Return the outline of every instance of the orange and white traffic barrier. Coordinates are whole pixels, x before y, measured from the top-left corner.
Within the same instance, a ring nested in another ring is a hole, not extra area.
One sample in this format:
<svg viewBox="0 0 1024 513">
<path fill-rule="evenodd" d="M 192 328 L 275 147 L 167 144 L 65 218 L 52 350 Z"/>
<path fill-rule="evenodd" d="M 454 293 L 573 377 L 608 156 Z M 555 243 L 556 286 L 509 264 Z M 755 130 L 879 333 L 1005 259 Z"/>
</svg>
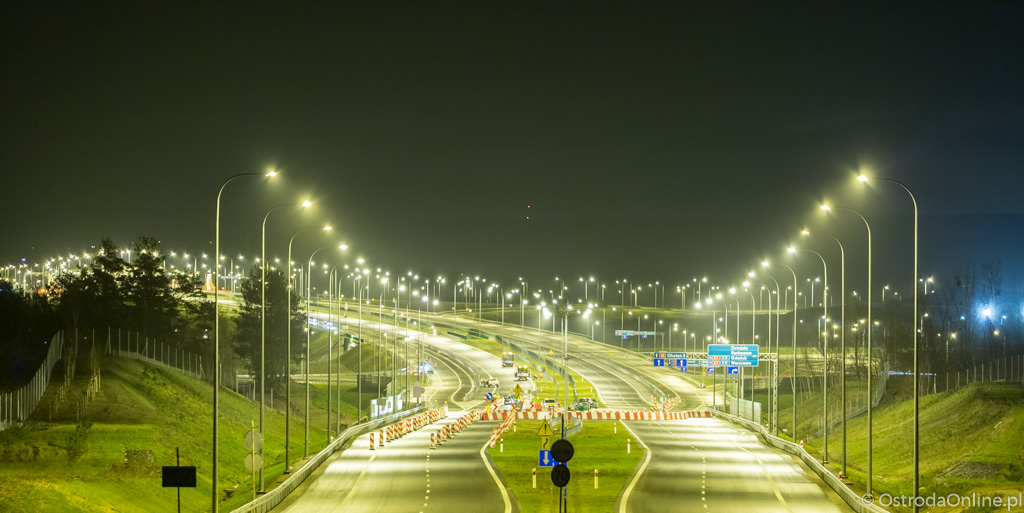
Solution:
<svg viewBox="0 0 1024 513">
<path fill-rule="evenodd" d="M 374 433 L 370 431 L 369 442 L 369 448 L 372 452 L 375 448 L 375 444 Z"/>
<path fill-rule="evenodd" d="M 430 449 L 435 449 L 435 437 L 434 433 L 431 433 L 430 436 Z"/>
<path fill-rule="evenodd" d="M 380 431 L 380 445 L 382 448 L 385 444 L 385 431 L 386 430 L 382 429 Z"/>
</svg>

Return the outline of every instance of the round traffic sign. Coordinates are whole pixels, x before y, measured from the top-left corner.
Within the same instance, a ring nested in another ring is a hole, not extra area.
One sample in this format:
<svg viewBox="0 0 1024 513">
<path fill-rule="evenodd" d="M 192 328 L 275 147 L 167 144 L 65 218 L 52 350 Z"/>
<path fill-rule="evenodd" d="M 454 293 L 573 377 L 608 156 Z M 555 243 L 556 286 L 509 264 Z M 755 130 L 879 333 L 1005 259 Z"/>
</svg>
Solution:
<svg viewBox="0 0 1024 513">
<path fill-rule="evenodd" d="M 252 452 L 261 452 L 263 445 L 263 437 L 261 432 L 252 428 L 244 434 L 243 443 L 246 450 Z"/>
<path fill-rule="evenodd" d="M 263 467 L 263 463 L 262 456 L 257 453 L 251 453 L 246 455 L 245 459 L 245 463 L 246 469 L 250 471 L 254 471 L 258 470 Z"/>
<path fill-rule="evenodd" d="M 551 447 L 551 455 L 554 460 L 563 463 L 568 462 L 572 457 L 574 453 L 574 449 L 572 445 L 568 440 L 561 439 L 554 442 Z"/>
<path fill-rule="evenodd" d="M 570 470 L 564 463 L 560 463 L 552 468 L 551 479 L 553 484 L 558 487 L 562 487 L 566 486 L 570 479 Z"/>
</svg>

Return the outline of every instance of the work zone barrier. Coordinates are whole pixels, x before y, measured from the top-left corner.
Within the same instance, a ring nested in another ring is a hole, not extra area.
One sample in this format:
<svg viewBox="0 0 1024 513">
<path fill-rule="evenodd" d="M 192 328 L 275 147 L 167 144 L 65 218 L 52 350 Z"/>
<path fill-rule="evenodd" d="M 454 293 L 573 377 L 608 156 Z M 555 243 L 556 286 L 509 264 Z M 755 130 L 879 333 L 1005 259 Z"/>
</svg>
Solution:
<svg viewBox="0 0 1024 513">
<path fill-rule="evenodd" d="M 431 434 L 430 441 L 430 448 L 433 449 L 464 429 L 474 422 L 480 419 L 480 410 L 472 410 L 452 423 L 441 426 L 438 430 Z"/>
<path fill-rule="evenodd" d="M 711 412 L 706 410 L 674 412 L 652 411 L 595 410 L 568 413 L 569 415 L 582 420 L 682 420 L 692 418 L 711 418 Z M 508 411 L 504 412 L 482 413 L 480 421 L 506 421 L 518 419 L 531 420 L 548 418 L 547 414 L 530 411 Z"/>
<path fill-rule="evenodd" d="M 388 415 L 379 419 L 349 427 L 324 449 L 310 458 L 307 462 L 294 472 L 282 483 L 265 494 L 239 508 L 235 509 L 231 513 L 266 513 L 282 502 L 287 495 L 293 491 L 318 467 L 332 454 L 339 449 L 350 439 L 366 433 L 375 431 L 384 425 L 420 411 L 422 407 L 414 407 L 413 409 Z"/>
<path fill-rule="evenodd" d="M 447 417 L 447 407 L 429 410 L 408 418 L 402 419 L 394 423 L 379 428 L 379 435 L 375 436 L 375 432 L 370 432 L 369 443 L 369 450 L 376 450 L 376 442 L 379 441 L 379 447 L 383 448 L 385 444 L 391 442 L 442 418 Z"/>
<path fill-rule="evenodd" d="M 492 430 L 492 434 L 490 440 L 490 447 L 494 449 L 496 441 L 500 439 L 503 435 L 510 428 L 517 418 L 516 416 L 510 416 L 501 421 L 497 427 Z"/>
</svg>

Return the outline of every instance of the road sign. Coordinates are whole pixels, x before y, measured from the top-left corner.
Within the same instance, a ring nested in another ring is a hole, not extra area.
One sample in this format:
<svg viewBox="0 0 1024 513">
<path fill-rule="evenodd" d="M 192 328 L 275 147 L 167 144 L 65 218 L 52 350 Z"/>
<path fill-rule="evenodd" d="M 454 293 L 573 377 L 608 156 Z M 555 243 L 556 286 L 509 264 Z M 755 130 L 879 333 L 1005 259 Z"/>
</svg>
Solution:
<svg viewBox="0 0 1024 513">
<path fill-rule="evenodd" d="M 634 330 L 615 330 L 615 334 L 618 336 L 620 335 L 624 337 L 631 336 L 635 336 L 637 332 Z"/>
<path fill-rule="evenodd" d="M 731 344 L 710 344 L 708 347 L 708 356 L 712 366 L 735 366 L 754 367 L 758 366 L 758 357 L 759 345 Z"/>
<path fill-rule="evenodd" d="M 537 432 L 537 436 L 548 437 L 553 436 L 554 434 L 547 420 L 545 419 L 540 427 Z"/>
<path fill-rule="evenodd" d="M 247 470 L 251 471 L 255 471 L 263 467 L 263 463 L 262 456 L 256 452 L 251 454 L 247 454 L 245 458 L 245 466 Z"/>
<path fill-rule="evenodd" d="M 758 366 L 759 345 L 749 345 L 733 344 L 731 350 L 731 364 L 735 366 L 754 367 Z"/>
<path fill-rule="evenodd" d="M 554 485 L 561 488 L 565 486 L 570 481 L 570 472 L 568 467 L 564 463 L 560 463 L 552 469 L 551 479 Z"/>
<path fill-rule="evenodd" d="M 550 442 L 550 438 L 552 438 L 548 436 L 544 436 L 542 437 L 541 438 L 541 450 L 550 450 L 551 447 Z"/>
<path fill-rule="evenodd" d="M 196 466 L 162 466 L 162 487 L 196 487 Z"/>
<path fill-rule="evenodd" d="M 699 359 L 688 359 L 686 365 L 691 366 L 698 367 L 705 366 L 705 362 Z"/>
<path fill-rule="evenodd" d="M 709 367 L 705 367 L 705 372 L 713 374 L 715 371 L 715 367 L 711 366 L 707 366 Z"/>
<path fill-rule="evenodd" d="M 727 373 L 731 375 L 735 374 L 739 375 L 739 367 L 732 366 L 727 368 Z"/>
<path fill-rule="evenodd" d="M 553 444 L 551 450 L 551 454 L 554 459 L 559 462 L 564 463 L 568 462 L 572 457 L 574 453 L 574 449 L 572 445 L 568 440 L 560 439 Z"/>
<path fill-rule="evenodd" d="M 663 367 L 665 364 L 665 359 L 661 358 L 657 358 L 653 359 L 653 365 L 657 367 Z"/>
<path fill-rule="evenodd" d="M 538 466 L 543 467 L 554 467 L 557 463 L 551 456 L 551 450 L 539 450 L 539 461 Z"/>
<path fill-rule="evenodd" d="M 687 353 L 671 352 L 662 352 L 664 353 L 659 353 L 659 357 L 667 358 L 672 359 L 677 359 L 681 358 L 683 359 L 687 358 Z"/>
<path fill-rule="evenodd" d="M 252 452 L 261 452 L 263 445 L 263 438 L 261 433 L 257 430 L 251 429 L 244 434 L 243 443 L 246 450 Z"/>
<path fill-rule="evenodd" d="M 675 361 L 674 365 L 678 367 L 684 367 L 688 364 L 687 363 L 686 359 L 682 358 L 676 358 Z"/>
<path fill-rule="evenodd" d="M 688 372 L 688 367 L 684 365 L 682 366 L 680 366 L 681 372 Z"/>
<path fill-rule="evenodd" d="M 521 396 L 523 391 L 520 385 L 517 383 L 513 389 L 512 391 L 514 396 L 516 400 L 521 400 Z"/>
<path fill-rule="evenodd" d="M 490 401 L 494 399 L 494 395 L 490 392 L 488 392 L 485 396 L 486 399 Z"/>
</svg>

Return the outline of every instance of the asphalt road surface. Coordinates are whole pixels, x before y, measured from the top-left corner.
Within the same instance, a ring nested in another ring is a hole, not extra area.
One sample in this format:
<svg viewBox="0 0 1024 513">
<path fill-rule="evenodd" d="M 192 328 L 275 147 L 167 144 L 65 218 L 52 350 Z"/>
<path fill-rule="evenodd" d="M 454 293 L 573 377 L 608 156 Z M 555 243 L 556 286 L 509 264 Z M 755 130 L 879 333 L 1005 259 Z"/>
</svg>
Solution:
<svg viewBox="0 0 1024 513">
<path fill-rule="evenodd" d="M 425 397 L 453 408 L 452 416 L 371 452 L 367 435 L 357 439 L 350 448 L 333 456 L 278 508 L 282 511 L 297 512 L 327 511 L 366 512 L 394 511 L 427 512 L 471 511 L 477 513 L 518 511 L 518 506 L 482 453 L 494 423 L 478 422 L 432 452 L 429 448 L 429 433 L 441 423 L 450 422 L 465 409 L 483 406 L 478 397 L 490 389 L 473 388 L 479 375 L 493 375 L 501 379 L 500 393 L 506 393 L 513 386 L 497 357 L 442 337 L 425 335 L 424 342 L 440 363 L 433 383 L 425 392 Z M 648 451 L 616 504 L 607 507 L 616 513 L 667 512 L 822 512 L 851 511 L 837 496 L 793 456 L 761 444 L 753 433 L 718 419 L 689 419 L 681 421 L 633 421 L 626 423 L 639 445 Z M 708 389 L 698 390 L 673 368 L 653 368 L 648 360 L 570 335 L 567 341 L 548 332 L 538 333 L 517 327 L 487 324 L 485 331 L 524 340 L 539 349 L 548 348 L 558 351 L 565 345 L 573 356 L 568 365 L 591 381 L 598 390 L 603 407 L 638 409 L 648 405 L 652 394 L 678 395 L 681 401 L 676 410 L 699 408 L 712 401 Z M 468 327 L 480 327 L 476 322 L 461 321 Z M 459 368 L 468 362 L 473 369 Z"/>
<path fill-rule="evenodd" d="M 762 445 L 753 433 L 718 419 L 688 419 L 681 421 L 659 422 L 628 422 L 627 427 L 648 451 L 637 473 L 621 497 L 616 509 L 617 513 L 680 512 L 725 512 L 822 513 L 851 511 L 840 499 L 796 458 L 784 452 Z"/>
</svg>

